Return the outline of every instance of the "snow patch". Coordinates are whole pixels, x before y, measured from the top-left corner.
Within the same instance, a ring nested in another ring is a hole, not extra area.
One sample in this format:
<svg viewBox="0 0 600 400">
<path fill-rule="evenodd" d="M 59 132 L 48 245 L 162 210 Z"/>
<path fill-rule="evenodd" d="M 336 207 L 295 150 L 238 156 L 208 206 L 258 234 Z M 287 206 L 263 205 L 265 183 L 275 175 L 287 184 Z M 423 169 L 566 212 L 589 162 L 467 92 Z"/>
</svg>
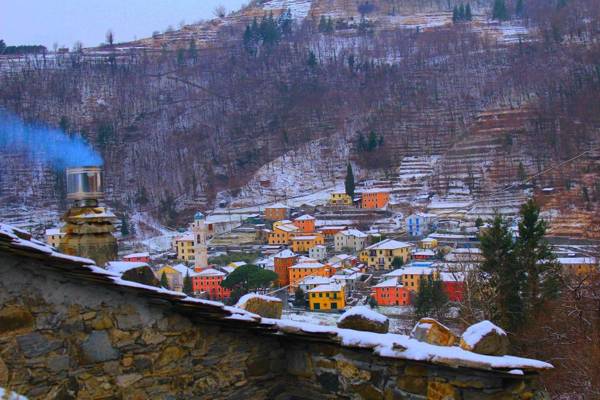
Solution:
<svg viewBox="0 0 600 400">
<path fill-rule="evenodd" d="M 280 302 L 282 301 L 278 298 L 274 297 L 255 293 L 249 293 L 247 294 L 242 296 L 237 302 L 235 307 L 237 307 L 241 308 L 249 301 L 253 299 L 258 299 L 263 300 L 269 302 Z"/>
<path fill-rule="evenodd" d="M 495 332 L 499 335 L 506 336 L 506 332 L 491 322 L 487 320 L 485 320 L 470 326 L 470 327 L 465 330 L 462 336 L 462 339 L 468 346 L 473 347 L 484 337 L 490 333 Z"/>
<path fill-rule="evenodd" d="M 347 311 L 343 314 L 339 320 L 340 323 L 347 318 L 354 316 L 358 316 L 364 319 L 380 323 L 384 323 L 389 320 L 387 317 L 381 314 L 374 311 L 366 306 L 356 306 Z"/>
</svg>

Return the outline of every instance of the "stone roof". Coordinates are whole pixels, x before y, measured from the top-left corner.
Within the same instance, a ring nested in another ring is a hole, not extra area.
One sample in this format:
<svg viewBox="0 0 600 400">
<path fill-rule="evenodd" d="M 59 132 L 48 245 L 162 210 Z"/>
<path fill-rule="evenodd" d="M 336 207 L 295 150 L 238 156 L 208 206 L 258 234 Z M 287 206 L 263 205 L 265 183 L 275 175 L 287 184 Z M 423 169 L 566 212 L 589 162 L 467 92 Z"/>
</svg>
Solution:
<svg viewBox="0 0 600 400">
<path fill-rule="evenodd" d="M 32 238 L 29 233 L 0 223 L 0 257 L 7 256 L 26 258 L 38 264 L 39 274 L 57 272 L 65 279 L 69 279 L 80 283 L 101 286 L 111 290 L 143 297 L 186 315 L 193 315 L 196 320 L 200 319 L 261 332 L 267 334 L 288 336 L 294 340 L 315 341 L 350 348 L 369 350 L 376 356 L 417 361 L 455 368 L 465 368 L 491 371 L 511 376 L 509 371 L 517 368 L 529 373 L 552 368 L 550 364 L 532 359 L 510 356 L 488 356 L 474 353 L 455 346 L 439 346 L 420 342 L 405 335 L 395 334 L 381 334 L 287 320 L 264 318 L 236 307 L 226 306 L 220 302 L 192 298 L 182 293 L 134 282 L 122 280 L 118 275 L 97 266 L 89 259 L 65 255 L 57 252 L 51 247 Z M 6 264 L 0 263 L 0 268 L 6 268 Z"/>
</svg>

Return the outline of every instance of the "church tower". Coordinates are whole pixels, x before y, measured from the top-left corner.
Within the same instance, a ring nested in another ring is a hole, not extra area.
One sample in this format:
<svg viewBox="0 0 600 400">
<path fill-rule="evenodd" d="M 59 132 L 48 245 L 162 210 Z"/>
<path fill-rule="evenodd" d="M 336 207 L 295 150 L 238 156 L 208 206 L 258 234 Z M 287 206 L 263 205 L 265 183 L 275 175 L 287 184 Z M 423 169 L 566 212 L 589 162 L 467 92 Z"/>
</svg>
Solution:
<svg viewBox="0 0 600 400">
<path fill-rule="evenodd" d="M 200 212 L 197 212 L 194 217 L 194 221 L 192 225 L 192 230 L 194 237 L 194 268 L 197 273 L 208 268 L 207 241 L 207 227 L 204 215 Z"/>
</svg>

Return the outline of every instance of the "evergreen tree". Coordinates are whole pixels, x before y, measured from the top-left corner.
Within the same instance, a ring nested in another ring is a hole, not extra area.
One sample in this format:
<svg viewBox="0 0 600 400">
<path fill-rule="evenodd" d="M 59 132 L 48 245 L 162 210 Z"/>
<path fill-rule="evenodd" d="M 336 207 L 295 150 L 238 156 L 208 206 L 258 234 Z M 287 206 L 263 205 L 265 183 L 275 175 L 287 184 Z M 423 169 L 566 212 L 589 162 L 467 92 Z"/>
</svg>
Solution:
<svg viewBox="0 0 600 400">
<path fill-rule="evenodd" d="M 464 21 L 465 19 L 465 9 L 464 4 L 461 3 L 458 8 L 458 18 L 460 21 Z"/>
<path fill-rule="evenodd" d="M 282 35 L 288 35 L 292 33 L 292 29 L 293 19 L 291 12 L 291 9 L 288 8 L 285 13 L 283 13 L 280 15 L 278 23 L 279 29 Z"/>
<path fill-rule="evenodd" d="M 335 31 L 335 27 L 333 21 L 331 17 L 328 17 L 325 32 L 328 33 L 332 33 Z"/>
<path fill-rule="evenodd" d="M 377 301 L 374 297 L 370 296 L 369 296 L 367 300 L 367 302 L 370 308 L 374 308 L 378 307 L 378 305 Z"/>
<path fill-rule="evenodd" d="M 471 21 L 472 19 L 472 10 L 470 4 L 471 3 L 467 3 L 467 4 L 465 7 L 465 20 L 467 21 Z"/>
<path fill-rule="evenodd" d="M 350 163 L 348 163 L 347 166 L 347 171 L 345 179 L 345 190 L 346 194 L 352 198 L 354 198 L 355 190 L 355 183 L 353 171 L 352 167 Z"/>
<path fill-rule="evenodd" d="M 505 0 L 495 0 L 493 7 L 492 14 L 492 19 L 495 19 L 500 21 L 504 21 L 510 19 L 507 7 L 506 6 Z"/>
<path fill-rule="evenodd" d="M 247 264 L 237 268 L 225 278 L 221 284 L 222 287 L 231 289 L 234 288 L 239 288 L 244 294 L 250 292 L 248 291 L 270 286 L 272 282 L 279 278 L 275 272 L 261 268 L 255 265 Z"/>
<path fill-rule="evenodd" d="M 308 57 L 307 64 L 310 68 L 314 68 L 317 66 L 318 62 L 316 56 L 313 51 L 309 51 L 309 55 Z"/>
<path fill-rule="evenodd" d="M 348 66 L 351 71 L 355 70 L 354 69 L 355 63 L 355 56 L 352 54 L 351 53 L 348 57 Z"/>
<path fill-rule="evenodd" d="M 477 228 L 478 228 L 482 227 L 484 223 L 482 218 L 480 217 L 478 217 L 475 222 L 476 229 Z"/>
<path fill-rule="evenodd" d="M 522 162 L 519 162 L 518 169 L 518 177 L 519 181 L 524 182 L 527 178 L 527 174 L 525 170 L 524 166 Z"/>
<path fill-rule="evenodd" d="M 391 264 L 395 269 L 402 267 L 404 265 L 404 261 L 402 257 L 394 257 Z"/>
<path fill-rule="evenodd" d="M 295 296 L 293 304 L 297 307 L 306 307 L 305 293 L 304 292 L 299 286 L 295 291 Z"/>
<path fill-rule="evenodd" d="M 521 220 L 518 226 L 519 234 L 515 244 L 516 261 L 520 268 L 525 274 L 527 282 L 523 285 L 522 294 L 525 308 L 528 313 L 535 313 L 539 311 L 545 300 L 556 297 L 558 292 L 559 274 L 559 267 L 548 243 L 545 239 L 547 225 L 545 221 L 539 218 L 540 209 L 533 199 L 531 199 L 521 207 L 520 214 Z"/>
<path fill-rule="evenodd" d="M 6 48 L 6 45 L 3 39 L 2 41 L 0 38 L 0 54 L 3 54 Z"/>
<path fill-rule="evenodd" d="M 523 0 L 517 0 L 515 7 L 515 15 L 520 18 L 521 17 L 523 16 L 524 8 L 524 4 Z"/>
<path fill-rule="evenodd" d="M 121 219 L 121 227 L 120 232 L 121 230 L 121 235 L 124 237 L 128 236 L 130 233 L 128 219 L 126 215 L 124 215 Z"/>
<path fill-rule="evenodd" d="M 376 134 L 372 129 L 369 134 L 367 145 L 367 151 L 370 152 L 377 148 L 378 141 L 377 140 L 377 136 Z"/>
<path fill-rule="evenodd" d="M 160 283 L 161 287 L 168 289 L 170 288 L 169 285 L 169 283 L 166 275 L 164 271 L 163 271 L 161 275 Z"/>
<path fill-rule="evenodd" d="M 327 21 L 325 16 L 323 15 L 322 15 L 319 22 L 319 27 L 318 25 L 319 32 L 326 32 L 327 26 Z"/>
<path fill-rule="evenodd" d="M 179 66 L 183 66 L 184 65 L 186 60 L 185 55 L 185 51 L 183 48 L 179 48 L 177 51 L 177 63 Z"/>
<path fill-rule="evenodd" d="M 452 17 L 453 23 L 457 23 L 459 20 L 459 16 L 458 7 L 456 4 L 453 9 L 453 13 Z"/>
<path fill-rule="evenodd" d="M 189 276 L 189 272 L 187 272 L 183 282 L 183 291 L 186 295 L 191 296 L 193 293 L 193 287 L 191 277 Z"/>
<path fill-rule="evenodd" d="M 448 297 L 443 288 L 443 284 L 438 275 L 434 274 L 423 278 L 420 282 L 419 289 L 416 296 L 414 304 L 415 310 L 415 315 L 418 319 L 425 317 L 431 317 L 439 319 L 443 319 L 448 311 Z"/>
<path fill-rule="evenodd" d="M 189 45 L 188 52 L 188 56 L 194 63 L 197 62 L 198 56 L 195 40 L 191 39 Z"/>
<path fill-rule="evenodd" d="M 368 147 L 367 142 L 365 136 L 361 133 L 359 133 L 358 144 L 357 143 L 358 152 L 363 152 L 367 151 Z"/>
<path fill-rule="evenodd" d="M 490 227 L 484 231 L 480 238 L 482 254 L 485 259 L 481 265 L 481 271 L 485 274 L 489 284 L 496 292 L 495 298 L 490 300 L 494 302 L 495 314 L 492 318 L 495 322 L 509 330 L 513 331 L 519 326 L 523 319 L 523 304 L 520 294 L 523 283 L 523 273 L 516 262 L 512 235 L 507 223 L 501 216 L 496 215 Z"/>
</svg>

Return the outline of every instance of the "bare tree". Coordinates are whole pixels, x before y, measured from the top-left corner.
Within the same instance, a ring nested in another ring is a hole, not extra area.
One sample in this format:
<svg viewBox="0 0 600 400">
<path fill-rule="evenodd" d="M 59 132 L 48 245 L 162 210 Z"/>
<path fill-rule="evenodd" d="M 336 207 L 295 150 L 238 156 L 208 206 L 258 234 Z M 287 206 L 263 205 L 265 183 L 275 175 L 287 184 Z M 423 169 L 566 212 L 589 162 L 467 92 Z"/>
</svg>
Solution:
<svg viewBox="0 0 600 400">
<path fill-rule="evenodd" d="M 216 17 L 220 18 L 224 18 L 226 16 L 227 12 L 226 8 L 222 5 L 218 5 L 214 10 L 213 13 Z"/>
</svg>

